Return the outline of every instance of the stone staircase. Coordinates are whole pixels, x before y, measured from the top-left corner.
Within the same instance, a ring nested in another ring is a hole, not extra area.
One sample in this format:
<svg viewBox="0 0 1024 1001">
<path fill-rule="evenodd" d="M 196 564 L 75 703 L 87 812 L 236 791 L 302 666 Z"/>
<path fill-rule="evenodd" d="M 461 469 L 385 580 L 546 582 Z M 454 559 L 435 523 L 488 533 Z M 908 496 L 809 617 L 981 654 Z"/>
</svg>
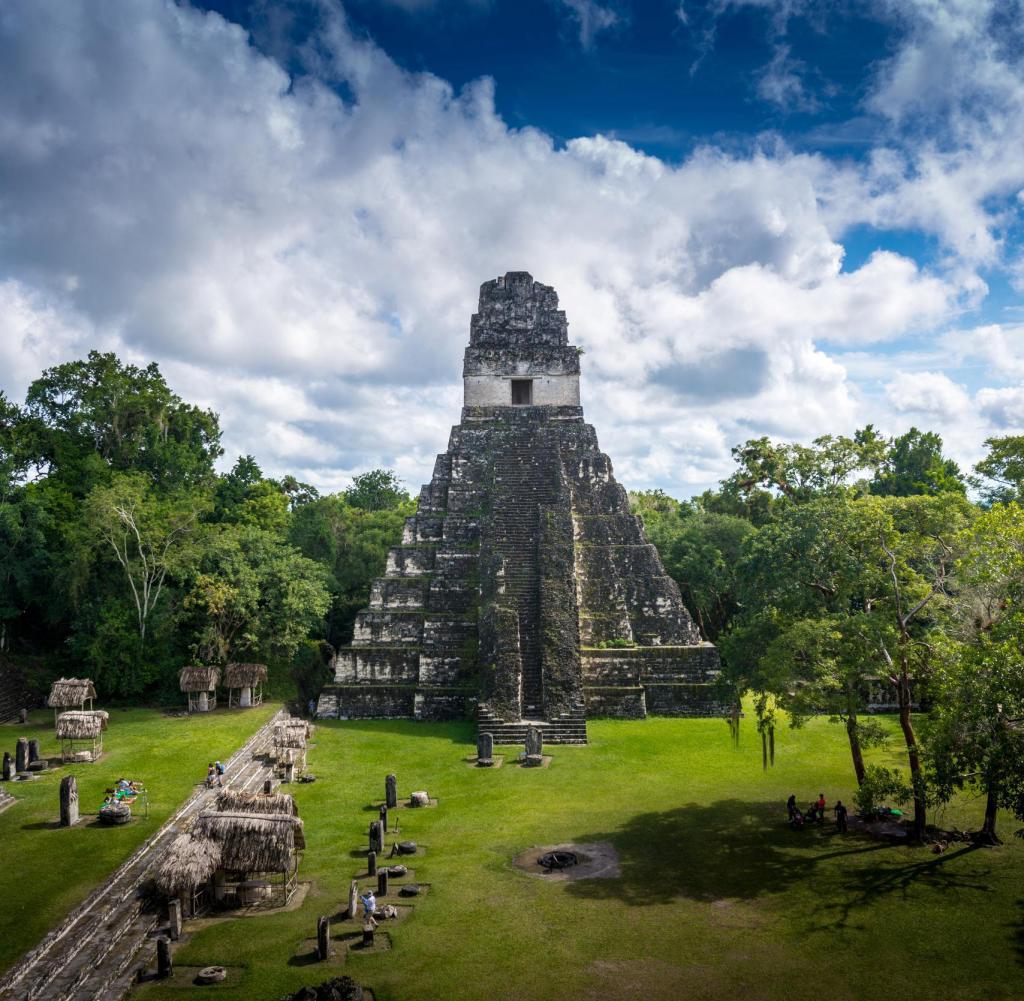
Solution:
<svg viewBox="0 0 1024 1001">
<path fill-rule="evenodd" d="M 531 720 L 505 721 L 497 718 L 485 708 L 478 710 L 478 731 L 492 734 L 495 744 L 510 745 L 524 745 L 527 731 L 531 726 L 540 729 L 544 745 L 573 744 L 582 745 L 588 743 L 585 715 L 582 710 L 562 715 L 553 720 Z"/>
<path fill-rule="evenodd" d="M 502 438 L 494 466 L 494 506 L 488 531 L 493 549 L 505 558 L 505 602 L 518 611 L 522 675 L 522 717 L 539 719 L 544 717 L 542 658 L 541 649 L 541 605 L 539 543 L 540 534 L 539 515 L 540 506 L 554 502 L 557 489 L 558 468 L 551 468 L 550 458 L 557 453 L 544 442 L 544 432 L 524 414 L 521 423 L 511 419 L 511 426 Z"/>
</svg>

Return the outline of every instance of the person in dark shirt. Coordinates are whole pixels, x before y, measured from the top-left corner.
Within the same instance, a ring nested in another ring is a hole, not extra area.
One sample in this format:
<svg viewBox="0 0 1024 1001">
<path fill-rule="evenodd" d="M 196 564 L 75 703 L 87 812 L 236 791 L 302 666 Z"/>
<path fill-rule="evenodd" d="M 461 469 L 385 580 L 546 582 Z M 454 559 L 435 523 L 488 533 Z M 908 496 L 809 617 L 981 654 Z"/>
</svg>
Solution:
<svg viewBox="0 0 1024 1001">
<path fill-rule="evenodd" d="M 848 831 L 847 822 L 847 809 L 841 800 L 837 800 L 834 810 L 837 828 L 840 833 L 844 833 Z"/>
<path fill-rule="evenodd" d="M 792 821 L 797 810 L 795 794 L 791 794 L 787 801 L 787 811 L 789 820 Z"/>
</svg>

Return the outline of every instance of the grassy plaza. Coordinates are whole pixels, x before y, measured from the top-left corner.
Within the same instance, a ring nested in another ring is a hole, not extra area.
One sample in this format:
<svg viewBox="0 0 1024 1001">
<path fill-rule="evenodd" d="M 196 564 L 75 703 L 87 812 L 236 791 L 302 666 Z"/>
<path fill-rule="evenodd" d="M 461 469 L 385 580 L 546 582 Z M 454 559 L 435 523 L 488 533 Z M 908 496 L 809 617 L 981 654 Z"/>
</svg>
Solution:
<svg viewBox="0 0 1024 1001">
<path fill-rule="evenodd" d="M 473 725 L 391 722 L 323 722 L 308 753 L 315 784 L 293 786 L 308 840 L 299 878 L 311 883 L 301 908 L 264 916 L 207 921 L 174 951 L 178 966 L 228 965 L 231 976 L 214 990 L 220 998 L 272 999 L 343 972 L 372 988 L 378 1001 L 413 999 L 700 998 L 787 998 L 804 989 L 843 999 L 885 996 L 1010 999 L 1024 992 L 1024 844 L 1009 836 L 1012 818 L 1003 818 L 1006 845 L 995 850 L 956 844 L 943 854 L 834 832 L 833 824 L 794 833 L 785 824 L 784 799 L 793 791 L 801 804 L 819 793 L 848 800 L 853 785 L 844 733 L 820 718 L 798 733 L 780 730 L 775 768 L 762 772 L 759 743 L 749 725 L 735 750 L 723 721 L 652 719 L 642 722 L 592 721 L 590 747 L 551 747 L 551 767 L 527 770 L 514 765 L 515 747 L 496 771 L 471 767 Z M 324 963 L 312 962 L 310 943 L 319 914 L 331 915 L 337 943 L 358 927 L 343 918 L 350 878 L 365 870 L 366 833 L 390 772 L 397 773 L 400 797 L 422 788 L 438 799 L 437 809 L 398 811 L 401 837 L 417 840 L 425 851 L 410 861 L 415 880 L 430 887 L 401 921 L 381 924 L 392 948 Z M 622 878 L 561 883 L 528 876 L 513 868 L 512 859 L 530 845 L 611 841 L 619 854 Z M 975 826 L 981 802 L 960 798 L 935 818 L 943 827 Z M 141 998 L 164 1001 L 184 996 L 176 981 L 142 987 Z M 10 828 L 18 814 L 10 812 L 0 823 Z M 889 752 L 881 748 L 871 759 L 885 762 Z"/>
</svg>

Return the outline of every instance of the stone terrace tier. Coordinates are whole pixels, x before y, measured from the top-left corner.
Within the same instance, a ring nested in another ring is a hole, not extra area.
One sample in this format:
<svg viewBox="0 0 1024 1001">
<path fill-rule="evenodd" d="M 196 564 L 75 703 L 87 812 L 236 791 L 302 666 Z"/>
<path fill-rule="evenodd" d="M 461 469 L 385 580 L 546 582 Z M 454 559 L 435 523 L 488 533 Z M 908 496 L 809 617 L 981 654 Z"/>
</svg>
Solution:
<svg viewBox="0 0 1024 1001">
<path fill-rule="evenodd" d="M 373 584 L 369 606 L 358 614 L 352 645 L 336 654 L 334 682 L 321 695 L 318 711 L 321 716 L 451 718 L 478 712 L 480 724 L 500 743 L 520 742 L 529 722 L 540 723 L 547 743 L 586 742 L 586 714 L 641 718 L 649 713 L 704 716 L 722 713 L 713 685 L 719 672 L 717 650 L 701 638 L 628 500 L 579 405 L 467 405 L 421 494 L 416 515 L 408 520 L 402 544 L 390 551 L 384 576 Z M 480 312 L 474 318 L 471 352 L 484 351 L 499 362 L 505 352 L 510 370 L 503 374 L 487 366 L 488 386 L 467 388 L 467 400 L 502 397 L 501 378 L 547 375 L 552 385 L 574 369 L 577 350 L 567 343 L 566 324 L 553 290 L 520 272 L 482 286 Z M 467 354 L 467 370 L 484 379 L 477 354 Z"/>
</svg>

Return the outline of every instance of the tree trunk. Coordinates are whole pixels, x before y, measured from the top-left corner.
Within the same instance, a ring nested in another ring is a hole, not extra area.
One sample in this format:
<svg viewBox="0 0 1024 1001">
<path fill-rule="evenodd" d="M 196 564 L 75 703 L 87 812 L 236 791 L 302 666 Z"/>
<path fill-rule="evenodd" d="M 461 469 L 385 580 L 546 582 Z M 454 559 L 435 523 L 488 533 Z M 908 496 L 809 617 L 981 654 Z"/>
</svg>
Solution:
<svg viewBox="0 0 1024 1001">
<path fill-rule="evenodd" d="M 846 727 L 854 770 L 859 785 L 863 784 L 865 773 L 865 768 L 862 749 L 859 740 L 857 715 L 853 712 L 849 712 L 847 716 Z"/>
<path fill-rule="evenodd" d="M 921 767 L 919 751 L 911 718 L 911 702 L 909 672 L 905 657 L 902 657 L 897 688 L 898 696 L 900 726 L 906 743 L 913 790 L 914 813 L 912 833 L 913 839 L 919 842 L 923 840 L 926 823 L 926 802 L 924 794 L 924 779 Z"/>
<path fill-rule="evenodd" d="M 987 784 L 986 806 L 983 826 L 981 832 L 981 839 L 988 844 L 1001 844 L 996 830 L 998 809 L 998 786 L 994 781 Z"/>
</svg>

